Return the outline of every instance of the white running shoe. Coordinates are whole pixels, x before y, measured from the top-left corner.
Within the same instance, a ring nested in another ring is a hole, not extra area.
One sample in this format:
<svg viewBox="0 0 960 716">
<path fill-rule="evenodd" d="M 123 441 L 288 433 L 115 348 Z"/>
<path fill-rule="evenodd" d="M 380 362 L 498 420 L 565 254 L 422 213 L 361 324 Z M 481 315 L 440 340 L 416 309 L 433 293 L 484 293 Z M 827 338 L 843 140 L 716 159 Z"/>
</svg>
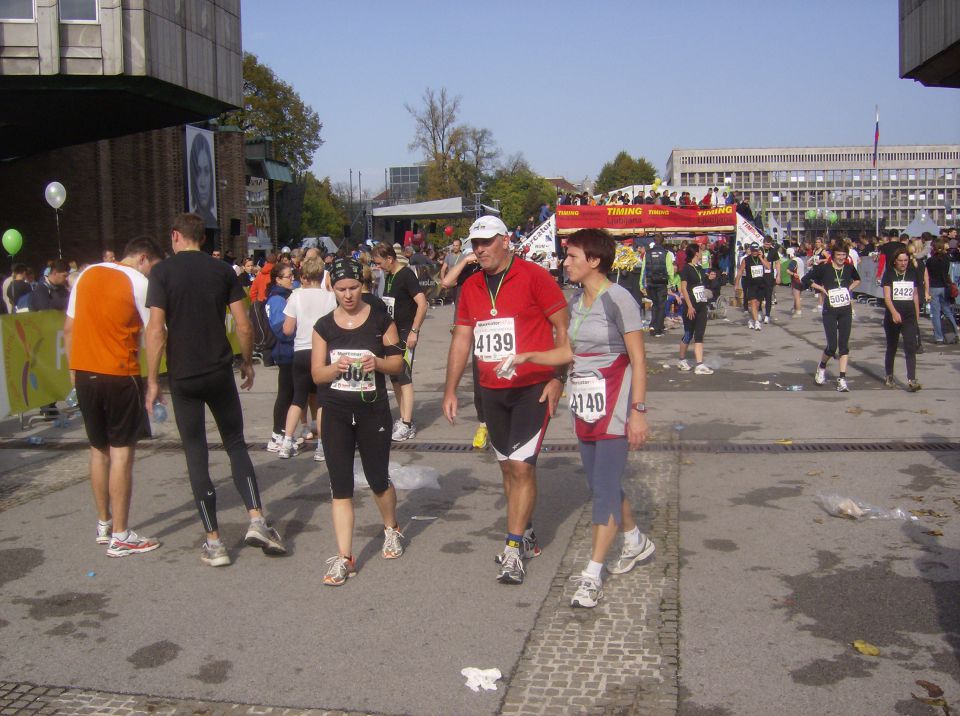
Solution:
<svg viewBox="0 0 960 716">
<path fill-rule="evenodd" d="M 749 319 L 748 322 L 748 329 L 754 329 L 754 323 L 752 319 Z"/>
<path fill-rule="evenodd" d="M 677 366 L 680 371 L 686 372 L 692 370 L 691 366 L 686 359 L 682 359 L 678 362 Z"/>
<path fill-rule="evenodd" d="M 623 574 L 632 570 L 637 563 L 645 559 L 654 553 L 655 549 L 654 543 L 645 536 L 642 533 L 638 545 L 631 545 L 625 541 L 619 558 L 616 563 L 607 567 L 607 571 L 612 574 Z"/>
<path fill-rule="evenodd" d="M 764 324 L 768 324 L 770 323 L 770 319 L 769 316 L 765 316 L 763 322 Z"/>
<path fill-rule="evenodd" d="M 275 453 L 279 452 L 281 446 L 283 441 L 283 435 L 279 433 L 272 433 L 271 439 L 264 448 L 269 452 Z"/>
<path fill-rule="evenodd" d="M 325 461 L 325 454 L 322 445 L 318 439 L 317 445 L 314 452 L 314 461 L 319 462 Z"/>
<path fill-rule="evenodd" d="M 573 576 L 572 579 L 577 581 L 578 585 L 576 591 L 571 599 L 571 607 L 593 608 L 596 607 L 603 595 L 602 586 L 602 582 L 583 571 L 581 574 Z"/>
<path fill-rule="evenodd" d="M 837 392 L 849 392 L 849 388 L 847 382 L 845 378 L 839 377 L 837 380 L 836 388 Z"/>
<path fill-rule="evenodd" d="M 714 373 L 714 371 L 704 363 L 699 363 L 694 370 L 695 375 L 710 375 Z"/>
<path fill-rule="evenodd" d="M 287 459 L 297 456 L 299 452 L 297 444 L 290 438 L 284 438 L 284 439 L 277 453 L 280 458 Z"/>
<path fill-rule="evenodd" d="M 826 380 L 826 373 L 825 369 L 818 366 L 815 372 L 814 378 L 816 385 L 823 385 Z"/>
<path fill-rule="evenodd" d="M 397 420 L 394 425 L 394 428 L 392 434 L 392 441 L 397 442 L 401 442 L 412 439 L 416 437 L 416 426 L 412 423 L 408 426 L 401 420 Z"/>
</svg>

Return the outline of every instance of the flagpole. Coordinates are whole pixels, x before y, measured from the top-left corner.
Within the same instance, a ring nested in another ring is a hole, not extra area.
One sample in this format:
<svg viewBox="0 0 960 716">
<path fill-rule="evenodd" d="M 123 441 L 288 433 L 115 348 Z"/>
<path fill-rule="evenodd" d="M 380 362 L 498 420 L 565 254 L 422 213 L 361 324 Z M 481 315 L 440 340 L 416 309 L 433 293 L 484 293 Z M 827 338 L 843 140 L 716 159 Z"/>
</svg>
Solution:
<svg viewBox="0 0 960 716">
<path fill-rule="evenodd" d="M 876 116 L 875 135 L 875 141 L 873 163 L 875 194 L 875 237 L 879 238 L 879 193 L 878 186 L 879 182 L 878 155 L 879 129 L 879 113 L 878 104 L 875 107 Z"/>
</svg>

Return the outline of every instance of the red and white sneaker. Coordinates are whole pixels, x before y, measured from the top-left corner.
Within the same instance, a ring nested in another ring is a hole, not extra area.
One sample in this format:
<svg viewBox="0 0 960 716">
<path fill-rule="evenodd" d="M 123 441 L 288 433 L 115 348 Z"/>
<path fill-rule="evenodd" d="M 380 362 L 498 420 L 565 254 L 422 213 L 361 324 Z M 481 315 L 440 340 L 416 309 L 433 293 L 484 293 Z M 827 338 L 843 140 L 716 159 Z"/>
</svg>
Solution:
<svg viewBox="0 0 960 716">
<path fill-rule="evenodd" d="M 121 540 L 114 536 L 111 539 L 106 553 L 108 557 L 120 557 L 152 551 L 156 549 L 160 546 L 160 542 L 154 539 L 139 536 L 134 530 L 129 530 L 126 538 Z"/>
</svg>

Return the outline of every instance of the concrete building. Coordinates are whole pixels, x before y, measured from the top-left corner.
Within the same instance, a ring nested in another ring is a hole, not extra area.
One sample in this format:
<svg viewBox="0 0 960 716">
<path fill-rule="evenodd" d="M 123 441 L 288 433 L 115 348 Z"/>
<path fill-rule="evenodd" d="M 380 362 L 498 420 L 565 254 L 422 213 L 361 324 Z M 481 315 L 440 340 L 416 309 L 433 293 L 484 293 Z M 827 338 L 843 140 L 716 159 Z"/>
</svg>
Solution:
<svg viewBox="0 0 960 716">
<path fill-rule="evenodd" d="M 218 129 L 213 119 L 242 103 L 242 55 L 239 0 L 191 0 L 187 2 L 148 0 L 5 0 L 0 3 L 0 160 L 0 192 L 4 197 L 4 228 L 15 227 L 24 235 L 25 245 L 18 259 L 35 265 L 57 255 L 54 215 L 43 199 L 44 186 L 55 179 L 67 188 L 67 200 L 59 212 L 64 258 L 83 260 L 99 258 L 102 248 L 119 249 L 131 237 L 145 233 L 166 240 L 172 218 L 187 208 L 185 125 L 192 124 Z M 216 168 L 216 224 L 208 232 L 209 242 L 244 252 L 246 167 L 242 133 L 223 130 L 215 133 L 212 146 Z"/>
<path fill-rule="evenodd" d="M 954 0 L 899 0 L 899 73 L 901 78 L 916 80 L 927 86 L 960 88 L 960 4 Z"/>
<path fill-rule="evenodd" d="M 881 227 L 902 228 L 909 224 L 919 211 L 926 212 L 938 225 L 953 224 L 960 222 L 960 145 L 880 145 L 876 169 L 872 168 L 873 146 L 743 148 L 721 149 L 674 149 L 668 160 L 665 175 L 670 186 L 691 189 L 698 199 L 709 187 L 718 186 L 723 191 L 737 191 L 748 198 L 755 212 L 761 208 L 782 226 L 795 232 L 804 229 L 806 212 L 811 209 L 836 212 L 840 229 L 853 230 L 873 228 L 879 214 Z"/>
</svg>

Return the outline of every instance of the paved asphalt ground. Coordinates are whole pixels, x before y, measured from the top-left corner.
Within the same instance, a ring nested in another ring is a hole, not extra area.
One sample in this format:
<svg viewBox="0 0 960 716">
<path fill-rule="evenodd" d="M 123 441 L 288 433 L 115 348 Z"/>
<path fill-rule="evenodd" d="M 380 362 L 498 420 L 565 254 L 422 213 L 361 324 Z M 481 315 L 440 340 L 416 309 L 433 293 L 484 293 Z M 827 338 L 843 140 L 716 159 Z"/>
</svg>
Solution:
<svg viewBox="0 0 960 716">
<path fill-rule="evenodd" d="M 540 465 L 540 497 L 535 519 L 544 554 L 530 563 L 524 586 L 497 585 L 493 560 L 505 528 L 499 473 L 491 454 L 466 451 L 474 426 L 468 379 L 462 383 L 461 420 L 451 428 L 439 413 L 451 308 L 432 309 L 417 358 L 417 440 L 394 451 L 395 463 L 437 468 L 441 487 L 400 492 L 400 516 L 409 551 L 395 563 L 381 560 L 378 516 L 367 489 L 357 491 L 359 575 L 337 590 L 321 585 L 325 560 L 334 553 L 325 470 L 306 454 L 285 462 L 265 453 L 276 373 L 260 368 L 254 390 L 243 397 L 248 434 L 269 517 L 286 537 L 291 555 L 272 559 L 242 545 L 244 515 L 220 449 L 211 453 L 222 527 L 235 564 L 213 570 L 199 563 L 200 532 L 171 418 L 141 450 L 136 469 L 132 525 L 164 542 L 158 552 L 112 561 L 93 542 L 93 514 L 79 424 L 22 431 L 16 419 L 0 423 L 0 713 L 316 714 L 334 712 L 389 714 L 603 713 L 608 714 L 944 714 L 910 696 L 926 696 L 916 679 L 937 683 L 954 709 L 960 708 L 960 502 L 957 489 L 960 347 L 929 345 L 919 360 L 920 393 L 883 389 L 881 311 L 858 305 L 847 394 L 814 385 L 811 376 L 822 345 L 822 330 L 807 297 L 803 317 L 790 319 L 783 300 L 763 332 L 748 331 L 738 309 L 707 326 L 707 359 L 718 370 L 712 377 L 680 373 L 673 367 L 679 331 L 647 342 L 652 444 L 632 457 L 626 487 L 658 549 L 652 561 L 605 583 L 606 598 L 596 610 L 570 610 L 571 574 L 579 571 L 589 550 L 588 498 L 566 410 L 552 423 Z M 924 511 L 916 521 L 853 521 L 830 516 L 815 503 L 817 493 L 834 493 L 876 505 Z M 461 668 L 500 668 L 498 691 L 475 694 L 464 686 Z M 861 655 L 850 644 L 860 638 L 880 648 L 880 656 Z M 42 447 L 23 444 L 28 433 L 45 437 Z"/>
</svg>

